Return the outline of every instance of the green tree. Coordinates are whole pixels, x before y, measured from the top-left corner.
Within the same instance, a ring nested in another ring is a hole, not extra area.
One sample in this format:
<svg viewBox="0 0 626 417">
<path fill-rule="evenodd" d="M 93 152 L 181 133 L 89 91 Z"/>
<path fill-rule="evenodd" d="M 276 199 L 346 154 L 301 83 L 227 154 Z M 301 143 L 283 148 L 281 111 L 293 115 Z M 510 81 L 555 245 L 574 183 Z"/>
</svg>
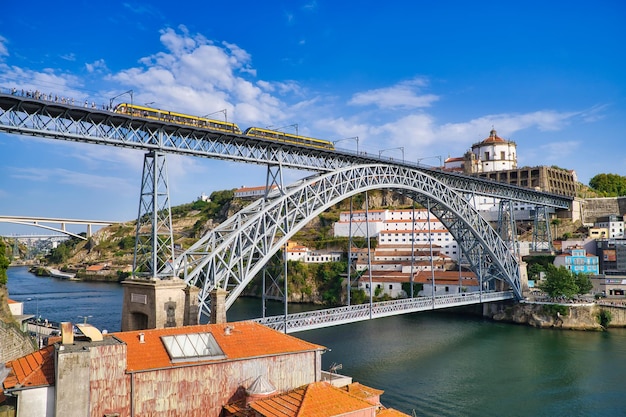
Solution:
<svg viewBox="0 0 626 417">
<path fill-rule="evenodd" d="M 578 287 L 578 294 L 586 294 L 590 292 L 588 291 L 591 291 L 593 287 L 593 283 L 591 281 L 589 274 L 583 273 L 576 273 L 574 279 L 575 277 L 575 282 Z"/>
<path fill-rule="evenodd" d="M 595 176 L 589 181 L 589 185 L 591 188 L 608 196 L 626 196 L 626 177 L 615 174 L 607 174 L 603 173 Z"/>
<path fill-rule="evenodd" d="M 570 298 L 579 293 L 579 288 L 573 273 L 562 266 L 557 267 L 553 265 L 548 265 L 546 269 L 546 276 L 544 282 L 541 283 L 540 288 L 542 290 L 552 297 L 565 297 Z"/>
<path fill-rule="evenodd" d="M 2 238 L 0 238 L 0 286 L 6 285 L 8 281 L 7 270 L 10 263 L 9 259 L 6 255 L 7 246 Z"/>
<path fill-rule="evenodd" d="M 328 262 L 319 264 L 317 272 L 315 277 L 324 302 L 329 305 L 338 305 L 341 299 L 341 295 L 343 279 L 341 275 L 345 272 L 347 266 L 345 262 Z"/>
<path fill-rule="evenodd" d="M 529 278 L 536 280 L 540 280 L 540 275 L 541 273 L 546 271 L 546 269 L 542 264 L 538 263 L 531 263 L 533 264 L 529 264 L 528 269 L 527 268 Z"/>
</svg>

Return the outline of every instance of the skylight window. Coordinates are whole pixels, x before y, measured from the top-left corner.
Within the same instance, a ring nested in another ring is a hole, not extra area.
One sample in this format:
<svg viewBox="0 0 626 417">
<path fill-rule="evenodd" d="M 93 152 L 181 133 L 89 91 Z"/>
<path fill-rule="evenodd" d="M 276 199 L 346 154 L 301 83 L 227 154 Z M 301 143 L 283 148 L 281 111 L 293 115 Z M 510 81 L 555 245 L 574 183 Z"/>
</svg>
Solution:
<svg viewBox="0 0 626 417">
<path fill-rule="evenodd" d="M 219 346 L 211 333 L 195 333 L 191 334 L 186 334 L 162 336 L 161 339 L 168 353 L 172 362 L 185 362 L 222 359 L 226 357 L 222 350 Z"/>
</svg>

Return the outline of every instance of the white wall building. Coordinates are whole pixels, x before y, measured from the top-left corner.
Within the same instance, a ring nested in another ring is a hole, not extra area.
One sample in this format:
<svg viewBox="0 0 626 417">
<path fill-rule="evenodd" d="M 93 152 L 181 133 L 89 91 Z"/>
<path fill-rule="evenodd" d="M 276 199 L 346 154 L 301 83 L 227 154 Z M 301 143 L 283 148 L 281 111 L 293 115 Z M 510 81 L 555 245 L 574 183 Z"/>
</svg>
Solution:
<svg viewBox="0 0 626 417">
<path fill-rule="evenodd" d="M 404 246 L 409 245 L 432 244 L 441 248 L 441 253 L 455 260 L 459 257 L 457 243 L 449 232 L 439 220 L 425 209 L 404 209 L 400 210 L 373 210 L 369 212 L 369 237 L 378 237 L 379 246 L 386 245 Z M 353 211 L 352 222 L 352 236 L 365 237 L 365 211 Z M 349 237 L 350 219 L 350 212 L 341 212 L 339 221 L 334 224 L 334 236 Z"/>
<path fill-rule="evenodd" d="M 595 228 L 602 229 L 606 229 L 608 232 L 608 236 L 602 236 L 605 238 L 624 238 L 624 219 L 616 215 L 610 215 L 610 216 L 599 218 L 594 225 Z"/>
</svg>

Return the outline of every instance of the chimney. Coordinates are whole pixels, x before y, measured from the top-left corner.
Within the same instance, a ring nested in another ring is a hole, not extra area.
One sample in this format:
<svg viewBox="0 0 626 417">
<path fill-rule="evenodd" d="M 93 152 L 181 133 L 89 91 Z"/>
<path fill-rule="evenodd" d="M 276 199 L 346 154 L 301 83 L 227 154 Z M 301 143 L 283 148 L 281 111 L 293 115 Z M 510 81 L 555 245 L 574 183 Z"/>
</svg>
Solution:
<svg viewBox="0 0 626 417">
<path fill-rule="evenodd" d="M 61 331 L 62 343 L 63 345 L 68 344 L 73 344 L 74 342 L 73 324 L 70 322 L 61 322 Z"/>
</svg>

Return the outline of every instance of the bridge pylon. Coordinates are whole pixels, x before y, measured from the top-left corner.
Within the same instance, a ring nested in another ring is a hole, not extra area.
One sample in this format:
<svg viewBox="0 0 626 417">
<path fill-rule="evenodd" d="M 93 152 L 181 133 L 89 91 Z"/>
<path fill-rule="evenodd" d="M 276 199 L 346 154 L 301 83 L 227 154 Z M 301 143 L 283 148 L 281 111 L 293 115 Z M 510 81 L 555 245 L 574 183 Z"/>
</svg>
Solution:
<svg viewBox="0 0 626 417">
<path fill-rule="evenodd" d="M 173 233 L 166 163 L 166 155 L 158 151 L 151 151 L 144 156 L 140 203 L 137 221 L 133 271 L 131 279 L 124 281 L 124 297 L 122 311 L 122 331 L 170 327 L 197 324 L 198 310 L 198 287 L 189 286 L 181 279 L 175 276 L 172 266 L 173 254 Z"/>
<path fill-rule="evenodd" d="M 153 151 L 145 154 L 144 159 L 139 210 L 137 220 L 135 247 L 133 265 L 133 277 L 137 277 L 153 279 L 172 277 L 173 271 L 171 263 L 174 255 L 172 225 L 166 162 L 166 154 L 158 151 Z"/>
<path fill-rule="evenodd" d="M 549 217 L 546 206 L 539 206 L 535 208 L 534 219 L 532 249 L 535 252 L 553 252 L 553 247 L 549 221 Z"/>
</svg>

